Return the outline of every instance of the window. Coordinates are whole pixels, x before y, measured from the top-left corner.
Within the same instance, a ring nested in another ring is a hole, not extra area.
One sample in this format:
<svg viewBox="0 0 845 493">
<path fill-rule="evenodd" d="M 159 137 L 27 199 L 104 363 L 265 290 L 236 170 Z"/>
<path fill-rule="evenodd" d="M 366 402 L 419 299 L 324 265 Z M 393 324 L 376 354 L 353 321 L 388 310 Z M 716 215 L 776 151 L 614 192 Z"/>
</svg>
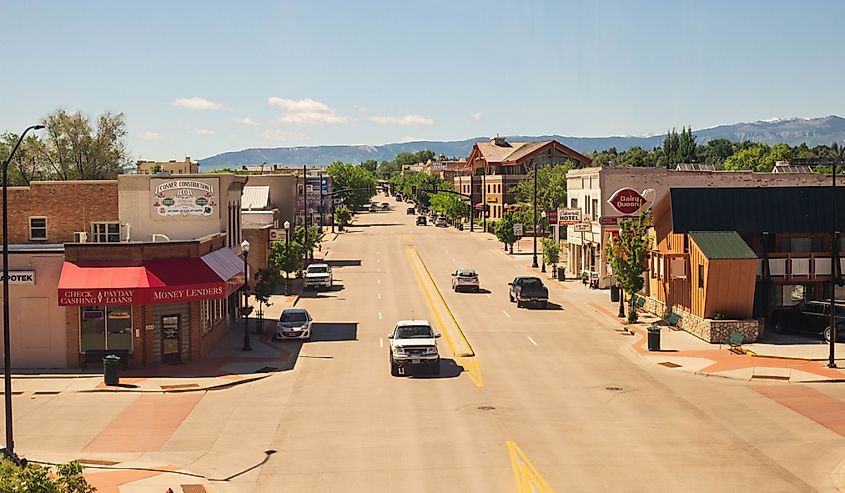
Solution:
<svg viewBox="0 0 845 493">
<path fill-rule="evenodd" d="M 589 196 L 585 198 L 585 211 L 584 211 L 586 215 L 590 215 L 591 214 L 590 205 L 591 205 Z"/>
<path fill-rule="evenodd" d="M 577 198 L 572 198 L 570 202 L 570 207 L 573 208 L 578 208 L 578 202 Z"/>
<path fill-rule="evenodd" d="M 30 240 L 47 240 L 47 221 L 46 217 L 29 217 Z"/>
<path fill-rule="evenodd" d="M 94 306 L 80 308 L 80 351 L 115 349 L 132 350 L 132 313 L 131 306 L 112 306 L 106 307 Z"/>
<path fill-rule="evenodd" d="M 120 223 L 92 223 L 92 236 L 94 242 L 107 243 L 115 243 L 120 242 Z"/>
<path fill-rule="evenodd" d="M 592 199 L 592 212 L 591 216 L 593 221 L 597 220 L 598 210 L 598 199 Z"/>
<path fill-rule="evenodd" d="M 698 266 L 698 288 L 703 288 L 704 286 L 704 266 L 700 264 Z"/>
</svg>

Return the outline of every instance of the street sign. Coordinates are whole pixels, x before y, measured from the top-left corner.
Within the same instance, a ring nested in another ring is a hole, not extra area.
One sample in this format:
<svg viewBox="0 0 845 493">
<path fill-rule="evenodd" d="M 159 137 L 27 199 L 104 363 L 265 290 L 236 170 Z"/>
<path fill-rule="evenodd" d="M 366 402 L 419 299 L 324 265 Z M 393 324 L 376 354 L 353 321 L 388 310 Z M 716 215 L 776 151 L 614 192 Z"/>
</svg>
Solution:
<svg viewBox="0 0 845 493">
<path fill-rule="evenodd" d="M 573 225 L 573 228 L 574 232 L 579 233 L 591 232 L 592 230 L 592 224 L 590 223 L 578 223 Z"/>
<path fill-rule="evenodd" d="M 548 211 L 547 212 L 547 218 L 549 225 L 558 224 L 558 211 L 556 210 L 550 210 Z"/>
<path fill-rule="evenodd" d="M 285 237 L 285 230 L 283 229 L 270 229 L 269 233 L 270 241 L 284 241 Z"/>
<path fill-rule="evenodd" d="M 517 223 L 513 225 L 513 227 L 514 235 L 519 237 L 523 236 L 523 226 L 521 223 Z"/>
<path fill-rule="evenodd" d="M 558 210 L 558 224 L 562 225 L 566 225 L 577 224 L 581 222 L 581 209 L 575 208 L 563 208 Z"/>
</svg>

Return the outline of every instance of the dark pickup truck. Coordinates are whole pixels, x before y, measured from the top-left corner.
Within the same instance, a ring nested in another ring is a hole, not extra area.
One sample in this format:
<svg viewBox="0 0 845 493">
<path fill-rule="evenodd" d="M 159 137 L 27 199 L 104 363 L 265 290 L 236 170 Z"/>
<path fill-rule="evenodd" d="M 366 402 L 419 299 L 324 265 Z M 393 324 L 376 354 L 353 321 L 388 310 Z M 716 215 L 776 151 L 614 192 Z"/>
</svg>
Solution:
<svg viewBox="0 0 845 493">
<path fill-rule="evenodd" d="M 830 304 L 825 301 L 804 301 L 793 306 L 773 311 L 771 317 L 771 326 L 776 333 L 790 332 L 810 335 L 821 336 L 826 342 L 830 341 L 831 334 L 830 325 Z M 837 342 L 845 342 L 845 306 L 837 302 L 836 306 L 835 319 L 837 330 Z"/>
<path fill-rule="evenodd" d="M 520 308 L 527 304 L 532 303 L 538 305 L 542 308 L 546 309 L 548 302 L 548 289 L 543 285 L 542 280 L 536 277 L 520 276 L 514 279 L 509 285 L 509 298 L 510 302 L 516 302 L 518 307 Z"/>
</svg>

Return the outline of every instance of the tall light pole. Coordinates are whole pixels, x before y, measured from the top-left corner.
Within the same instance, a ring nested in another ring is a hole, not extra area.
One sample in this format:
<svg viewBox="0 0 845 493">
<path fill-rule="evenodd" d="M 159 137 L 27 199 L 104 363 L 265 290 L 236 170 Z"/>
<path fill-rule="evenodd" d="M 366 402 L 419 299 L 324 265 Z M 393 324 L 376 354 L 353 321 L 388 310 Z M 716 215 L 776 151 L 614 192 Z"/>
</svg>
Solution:
<svg viewBox="0 0 845 493">
<path fill-rule="evenodd" d="M 487 233 L 487 207 L 488 207 L 486 199 L 486 161 L 482 171 L 482 214 L 483 228 L 483 232 Z"/>
<path fill-rule="evenodd" d="M 304 245 L 307 246 L 308 244 L 308 227 L 309 223 L 308 216 L 307 189 L 307 165 L 303 165 L 303 213 L 304 215 L 303 219 L 304 231 Z M 303 252 L 306 262 L 308 257 L 308 252 L 307 250 Z"/>
<path fill-rule="evenodd" d="M 840 267 L 838 257 L 840 247 L 838 239 L 839 237 L 837 230 L 837 197 L 836 178 L 837 168 L 841 161 L 845 150 L 845 145 L 840 150 L 832 166 L 832 183 L 831 232 L 831 271 L 830 316 L 829 323 L 830 330 L 829 353 L 828 368 L 836 368 L 835 355 L 835 345 L 837 337 L 836 315 L 836 293 L 835 289 L 839 279 L 837 275 Z"/>
<path fill-rule="evenodd" d="M 245 283 L 244 284 L 244 305 L 243 309 L 244 319 L 244 332 L 243 351 L 251 351 L 252 349 L 248 329 L 249 313 L 250 315 L 251 309 L 248 303 L 249 292 L 249 286 L 248 281 L 249 277 L 248 268 L 248 256 L 250 245 L 248 241 L 244 240 L 241 244 L 243 254 L 244 264 Z"/>
<path fill-rule="evenodd" d="M 535 164 L 533 168 L 534 174 L 533 206 L 533 251 L 532 268 L 538 268 L 537 250 L 537 192 L 538 188 L 537 173 L 537 165 Z"/>
<path fill-rule="evenodd" d="M 545 273 L 546 271 L 546 266 L 545 251 L 543 254 L 543 261 L 541 265 L 541 272 Z M 546 211 L 544 210 L 540 213 L 544 223 L 546 216 Z M 544 227 L 543 229 L 543 235 L 545 232 Z M 535 242 L 536 240 L 536 231 L 535 233 Z M 535 171 L 535 176 L 536 174 L 536 169 Z M 535 203 L 535 207 L 536 209 L 536 205 Z M 545 239 L 545 234 L 544 237 Z"/>
<path fill-rule="evenodd" d="M 283 224 L 283 227 L 285 231 L 285 255 L 288 256 L 289 254 L 289 238 L 290 222 L 286 220 Z M 289 273 L 286 269 L 285 273 L 286 281 L 286 295 L 290 296 L 291 292 L 290 291 L 290 284 Z"/>
<path fill-rule="evenodd" d="M 14 451 L 12 410 L 10 331 L 9 288 L 8 223 L 8 204 L 7 200 L 8 178 L 8 166 L 26 135 L 31 130 L 39 130 L 45 128 L 44 125 L 37 124 L 27 127 L 20 136 L 7 158 L 2 164 L 2 217 L 3 227 L 2 231 L 3 241 L 2 247 L 3 271 L 2 287 L 3 291 L 3 327 L 4 361 L 4 391 L 6 448 L 11 456 L 15 458 Z"/>
<path fill-rule="evenodd" d="M 323 175 L 320 171 L 319 176 L 320 202 L 318 208 L 319 220 L 319 224 L 320 230 L 322 233 L 323 223 L 324 202 L 323 193 Z"/>
</svg>

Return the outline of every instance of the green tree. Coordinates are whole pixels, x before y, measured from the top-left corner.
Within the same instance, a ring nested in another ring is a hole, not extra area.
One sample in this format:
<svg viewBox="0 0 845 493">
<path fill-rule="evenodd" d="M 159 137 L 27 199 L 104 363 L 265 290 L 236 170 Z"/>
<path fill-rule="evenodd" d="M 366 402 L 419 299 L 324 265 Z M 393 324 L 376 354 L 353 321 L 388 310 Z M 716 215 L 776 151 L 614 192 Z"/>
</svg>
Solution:
<svg viewBox="0 0 845 493">
<path fill-rule="evenodd" d="M 375 194 L 377 190 L 377 181 L 374 175 L 363 167 L 347 163 L 337 161 L 330 164 L 327 168 L 327 173 L 333 178 L 333 187 L 336 191 L 345 190 L 349 191 L 342 194 L 346 205 L 351 208 L 359 208 L 368 203 Z"/>
<path fill-rule="evenodd" d="M 493 229 L 494 234 L 498 240 L 504 244 L 505 250 L 510 249 L 511 253 L 513 253 L 513 245 L 518 239 L 514 232 L 514 221 L 513 214 L 509 212 L 505 212 L 499 221 L 495 222 Z"/>
<path fill-rule="evenodd" d="M 339 224 L 341 228 L 347 225 L 351 219 L 352 215 L 350 210 L 345 205 L 341 205 L 335 208 L 334 217 L 335 223 Z"/>
<path fill-rule="evenodd" d="M 651 240 L 647 233 L 651 220 L 650 214 L 642 214 L 638 219 L 620 220 L 619 229 L 620 235 L 604 245 L 607 257 L 617 284 L 629 297 L 629 304 L 628 323 L 634 323 L 637 319 L 636 308 L 633 302 L 633 295 L 641 291 L 644 286 L 643 273 L 647 270 L 646 257 L 651 248 Z"/>
<path fill-rule="evenodd" d="M 430 201 L 430 209 L 453 220 L 468 216 L 468 206 L 462 197 L 448 193 L 438 193 L 431 196 Z"/>
<path fill-rule="evenodd" d="M 321 232 L 317 226 L 308 226 L 307 235 L 306 234 L 306 228 L 301 225 L 297 225 L 294 229 L 292 236 L 292 242 L 301 246 L 303 251 L 311 258 L 313 258 L 313 250 L 318 247 L 324 238 L 325 233 Z"/>
<path fill-rule="evenodd" d="M 83 475 L 83 467 L 76 461 L 65 464 L 58 465 L 52 470 L 37 464 L 30 464 L 22 468 L 7 458 L 1 458 L 0 463 L 0 491 L 7 493 L 92 493 L 96 490 L 86 481 Z"/>
<path fill-rule="evenodd" d="M 267 267 L 258 270 L 255 274 L 254 278 L 256 283 L 252 291 L 252 293 L 258 303 L 258 313 L 263 315 L 263 306 L 271 306 L 270 298 L 275 292 L 278 286 L 279 280 L 279 269 L 271 267 Z M 263 326 L 259 330 L 263 333 Z"/>
<path fill-rule="evenodd" d="M 555 210 L 559 207 L 567 205 L 567 185 L 566 174 L 575 166 L 570 160 L 565 163 L 556 165 L 544 166 L 529 172 L 526 179 L 511 188 L 517 201 L 532 204 L 534 195 L 534 173 L 537 173 L 537 192 L 538 220 L 540 220 L 539 213 L 544 210 Z"/>
<path fill-rule="evenodd" d="M 741 150 L 732 155 L 725 160 L 723 166 L 724 170 L 733 171 L 749 170 L 760 172 L 769 172 L 773 170 L 776 161 L 791 158 L 791 151 L 788 145 L 784 144 L 777 144 L 773 148 L 763 143 L 755 143 Z"/>
<path fill-rule="evenodd" d="M 275 241 L 272 246 L 268 261 L 271 268 L 277 271 L 286 273 L 288 278 L 293 273 L 298 272 L 302 267 L 304 249 L 301 244 L 291 241 L 287 243 L 280 241 Z M 290 294 L 289 282 L 286 286 L 286 294 Z"/>
<path fill-rule="evenodd" d="M 378 161 L 374 160 L 368 160 L 363 162 L 362 163 L 361 161 L 360 166 L 366 170 L 371 174 L 375 175 L 379 164 Z"/>
<path fill-rule="evenodd" d="M 545 238 L 541 239 L 542 247 L 543 262 L 547 265 L 550 265 L 554 274 L 556 267 L 560 260 L 560 244 L 552 238 Z"/>
</svg>

